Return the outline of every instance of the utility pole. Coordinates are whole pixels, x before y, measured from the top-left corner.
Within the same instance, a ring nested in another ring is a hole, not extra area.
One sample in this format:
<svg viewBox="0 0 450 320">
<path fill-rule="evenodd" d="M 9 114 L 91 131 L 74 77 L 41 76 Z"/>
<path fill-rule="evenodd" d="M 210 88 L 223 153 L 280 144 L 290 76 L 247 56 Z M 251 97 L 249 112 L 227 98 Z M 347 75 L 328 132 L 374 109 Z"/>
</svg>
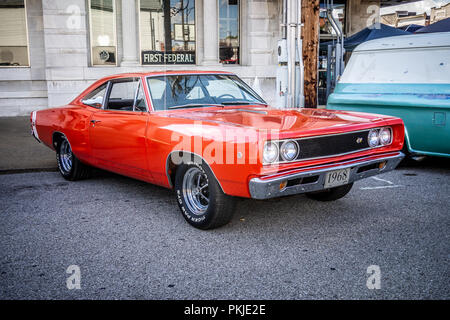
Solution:
<svg viewBox="0 0 450 320">
<path fill-rule="evenodd" d="M 288 61 L 287 60 L 288 74 L 288 93 L 287 97 L 286 102 L 287 107 L 296 107 L 296 87 L 301 84 L 296 83 L 296 44 L 297 18 L 297 13 L 298 7 L 300 0 L 287 0 L 287 27 L 286 25 L 287 33 L 286 37 L 287 39 Z"/>
<path fill-rule="evenodd" d="M 319 15 L 320 9 L 319 0 L 303 0 L 301 14 L 302 12 L 303 33 L 302 31 L 303 45 L 304 77 L 304 87 L 305 107 L 312 108 L 317 108 L 318 63 L 319 33 Z"/>
<path fill-rule="evenodd" d="M 163 0 L 163 6 L 164 22 L 165 42 L 165 46 L 164 51 L 166 52 L 170 52 L 172 51 L 172 47 L 171 26 L 171 13 L 170 0 Z"/>
</svg>

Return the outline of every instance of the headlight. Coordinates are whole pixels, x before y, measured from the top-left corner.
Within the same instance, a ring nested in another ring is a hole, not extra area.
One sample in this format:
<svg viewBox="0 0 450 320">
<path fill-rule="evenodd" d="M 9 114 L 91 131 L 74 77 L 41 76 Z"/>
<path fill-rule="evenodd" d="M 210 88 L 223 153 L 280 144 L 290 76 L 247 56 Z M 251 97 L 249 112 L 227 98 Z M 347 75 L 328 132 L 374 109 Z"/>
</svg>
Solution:
<svg viewBox="0 0 450 320">
<path fill-rule="evenodd" d="M 266 142 L 263 152 L 263 157 L 264 163 L 272 163 L 278 160 L 279 154 L 279 152 L 277 144 L 273 142 Z"/>
<path fill-rule="evenodd" d="M 295 159 L 297 157 L 298 153 L 298 146 L 296 142 L 291 140 L 284 141 L 280 149 L 280 153 L 282 157 L 285 161 L 291 161 Z"/>
<path fill-rule="evenodd" d="M 373 148 L 374 147 L 378 146 L 380 142 L 379 135 L 379 130 L 377 129 L 373 129 L 369 131 L 368 138 L 368 142 L 369 146 Z"/>
<path fill-rule="evenodd" d="M 385 128 L 381 128 L 379 132 L 379 140 L 382 145 L 387 145 L 391 143 L 392 139 L 392 133 L 391 128 L 387 127 L 383 127 Z"/>
</svg>

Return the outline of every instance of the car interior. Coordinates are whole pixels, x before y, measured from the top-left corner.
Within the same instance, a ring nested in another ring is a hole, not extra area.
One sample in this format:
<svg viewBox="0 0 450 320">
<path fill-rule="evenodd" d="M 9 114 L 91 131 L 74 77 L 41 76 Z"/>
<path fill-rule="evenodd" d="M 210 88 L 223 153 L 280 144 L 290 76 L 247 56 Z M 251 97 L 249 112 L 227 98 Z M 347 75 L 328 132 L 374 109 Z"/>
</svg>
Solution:
<svg viewBox="0 0 450 320">
<path fill-rule="evenodd" d="M 144 94 L 140 82 L 138 78 L 129 78 L 112 81 L 111 83 L 111 87 L 108 95 L 106 84 L 94 90 L 82 100 L 83 103 L 97 108 L 101 108 L 104 96 L 109 95 L 105 104 L 105 109 L 127 111 L 135 111 L 140 112 L 147 111 L 147 108 Z"/>
</svg>

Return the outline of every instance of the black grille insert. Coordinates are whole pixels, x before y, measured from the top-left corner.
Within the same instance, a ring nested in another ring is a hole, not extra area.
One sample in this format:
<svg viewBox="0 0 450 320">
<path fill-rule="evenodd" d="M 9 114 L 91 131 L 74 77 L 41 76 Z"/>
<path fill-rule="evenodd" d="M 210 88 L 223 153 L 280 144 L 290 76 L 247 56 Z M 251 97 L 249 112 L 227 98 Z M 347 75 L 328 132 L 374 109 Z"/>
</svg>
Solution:
<svg viewBox="0 0 450 320">
<path fill-rule="evenodd" d="M 338 155 L 360 151 L 370 148 L 368 144 L 368 134 L 370 130 L 365 130 L 363 131 L 353 132 L 342 134 L 330 135 L 306 138 L 296 139 L 300 150 L 296 160 L 302 160 L 314 158 L 318 158 Z M 279 148 L 283 142 L 284 141 L 279 141 Z M 284 161 L 280 156 L 280 162 Z"/>
</svg>

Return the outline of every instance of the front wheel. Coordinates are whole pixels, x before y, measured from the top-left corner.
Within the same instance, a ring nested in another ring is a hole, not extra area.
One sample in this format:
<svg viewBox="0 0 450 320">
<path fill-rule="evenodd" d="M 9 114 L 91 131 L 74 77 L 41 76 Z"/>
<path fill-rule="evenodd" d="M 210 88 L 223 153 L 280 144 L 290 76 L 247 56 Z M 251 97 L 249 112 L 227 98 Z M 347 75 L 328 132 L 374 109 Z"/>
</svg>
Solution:
<svg viewBox="0 0 450 320">
<path fill-rule="evenodd" d="M 57 162 L 59 171 L 63 177 L 67 180 L 73 181 L 88 178 L 90 174 L 90 167 L 80 162 L 72 152 L 70 144 L 66 138 L 62 138 L 61 142 L 58 144 L 56 154 Z"/>
<path fill-rule="evenodd" d="M 223 193 L 217 181 L 209 168 L 205 165 L 194 163 L 180 165 L 176 172 L 175 187 L 177 201 L 184 218 L 193 226 L 203 230 L 216 228 L 227 224 L 232 218 L 234 210 L 236 199 Z"/>
<path fill-rule="evenodd" d="M 341 198 L 345 196 L 351 189 L 353 185 L 353 183 L 352 183 L 345 185 L 328 189 L 327 190 L 319 191 L 308 193 L 306 193 L 306 196 L 312 199 L 320 201 L 333 201 Z"/>
</svg>

